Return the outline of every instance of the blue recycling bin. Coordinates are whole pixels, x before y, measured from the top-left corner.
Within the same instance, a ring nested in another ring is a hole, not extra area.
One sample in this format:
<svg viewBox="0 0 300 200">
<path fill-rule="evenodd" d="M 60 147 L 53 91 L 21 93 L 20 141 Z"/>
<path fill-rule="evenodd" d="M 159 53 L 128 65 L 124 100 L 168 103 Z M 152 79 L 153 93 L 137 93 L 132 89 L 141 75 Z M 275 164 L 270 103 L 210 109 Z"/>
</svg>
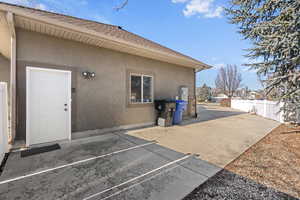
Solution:
<svg viewBox="0 0 300 200">
<path fill-rule="evenodd" d="M 173 117 L 173 124 L 180 124 L 182 121 L 183 112 L 187 109 L 187 102 L 183 100 L 176 100 L 176 110 Z"/>
</svg>

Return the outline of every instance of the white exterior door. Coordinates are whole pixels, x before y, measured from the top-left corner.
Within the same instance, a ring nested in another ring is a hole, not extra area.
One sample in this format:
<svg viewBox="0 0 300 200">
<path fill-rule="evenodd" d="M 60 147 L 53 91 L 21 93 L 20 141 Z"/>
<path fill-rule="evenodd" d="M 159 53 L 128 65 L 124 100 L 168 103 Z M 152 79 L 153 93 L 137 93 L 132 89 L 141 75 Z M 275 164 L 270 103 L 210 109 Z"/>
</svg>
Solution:
<svg viewBox="0 0 300 200">
<path fill-rule="evenodd" d="M 9 152 L 8 139 L 8 111 L 7 92 L 7 83 L 1 82 L 0 83 L 0 163 L 4 157 L 5 153 Z"/>
<path fill-rule="evenodd" d="M 27 77 L 26 79 L 27 89 L 26 96 L 27 94 L 26 131 L 26 145 L 29 146 L 35 144 L 47 143 L 62 140 L 71 139 L 71 71 L 66 71 L 49 69 L 32 67 L 26 67 L 26 73 Z"/>
</svg>

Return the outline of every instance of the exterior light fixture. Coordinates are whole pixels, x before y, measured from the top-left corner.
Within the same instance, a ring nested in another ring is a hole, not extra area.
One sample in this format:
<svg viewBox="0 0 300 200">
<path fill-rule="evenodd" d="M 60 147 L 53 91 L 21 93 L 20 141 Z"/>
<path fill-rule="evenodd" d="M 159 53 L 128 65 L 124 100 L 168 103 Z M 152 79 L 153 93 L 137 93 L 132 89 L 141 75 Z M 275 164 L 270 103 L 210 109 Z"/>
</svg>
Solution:
<svg viewBox="0 0 300 200">
<path fill-rule="evenodd" d="M 90 75 L 91 78 L 94 78 L 96 76 L 95 72 L 91 72 Z"/>
<path fill-rule="evenodd" d="M 95 78 L 96 76 L 95 72 L 84 71 L 83 73 L 82 71 L 82 75 L 84 79 L 90 79 L 88 80 Z"/>
</svg>

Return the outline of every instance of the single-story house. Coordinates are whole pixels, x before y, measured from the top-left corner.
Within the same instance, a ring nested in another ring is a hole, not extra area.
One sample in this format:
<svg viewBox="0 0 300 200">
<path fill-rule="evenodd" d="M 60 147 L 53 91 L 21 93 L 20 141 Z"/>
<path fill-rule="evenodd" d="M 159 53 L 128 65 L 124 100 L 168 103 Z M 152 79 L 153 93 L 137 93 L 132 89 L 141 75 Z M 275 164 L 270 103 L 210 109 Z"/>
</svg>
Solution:
<svg viewBox="0 0 300 200">
<path fill-rule="evenodd" d="M 262 94 L 258 92 L 254 91 L 251 91 L 248 97 L 249 100 L 263 100 L 264 98 Z"/>
<path fill-rule="evenodd" d="M 195 72 L 211 67 L 208 65 L 125 30 L 121 27 L 101 23 L 31 8 L 4 3 L 0 3 L 0 81 L 9 83 L 10 126 L 11 140 L 25 140 L 28 146 L 52 141 L 70 139 L 73 132 L 119 127 L 136 127 L 155 123 L 154 99 L 179 97 L 179 89 L 184 87 L 188 93 L 190 109 L 187 115 L 192 117 L 196 115 L 195 104 Z"/>
<path fill-rule="evenodd" d="M 218 103 L 220 103 L 222 100 L 230 98 L 228 96 L 228 95 L 221 93 L 219 94 L 217 94 L 217 96 L 212 97 L 212 101 Z"/>
</svg>

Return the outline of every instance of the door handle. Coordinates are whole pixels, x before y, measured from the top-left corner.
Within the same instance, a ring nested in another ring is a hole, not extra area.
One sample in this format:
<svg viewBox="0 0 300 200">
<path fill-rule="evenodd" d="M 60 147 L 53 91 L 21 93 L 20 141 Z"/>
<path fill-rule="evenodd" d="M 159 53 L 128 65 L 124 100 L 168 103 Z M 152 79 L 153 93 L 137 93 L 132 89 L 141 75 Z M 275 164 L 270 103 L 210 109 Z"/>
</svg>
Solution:
<svg viewBox="0 0 300 200">
<path fill-rule="evenodd" d="M 69 104 L 64 104 L 64 106 L 67 106 Z"/>
<path fill-rule="evenodd" d="M 68 111 L 67 107 L 66 109 L 65 107 L 64 111 Z"/>
</svg>

